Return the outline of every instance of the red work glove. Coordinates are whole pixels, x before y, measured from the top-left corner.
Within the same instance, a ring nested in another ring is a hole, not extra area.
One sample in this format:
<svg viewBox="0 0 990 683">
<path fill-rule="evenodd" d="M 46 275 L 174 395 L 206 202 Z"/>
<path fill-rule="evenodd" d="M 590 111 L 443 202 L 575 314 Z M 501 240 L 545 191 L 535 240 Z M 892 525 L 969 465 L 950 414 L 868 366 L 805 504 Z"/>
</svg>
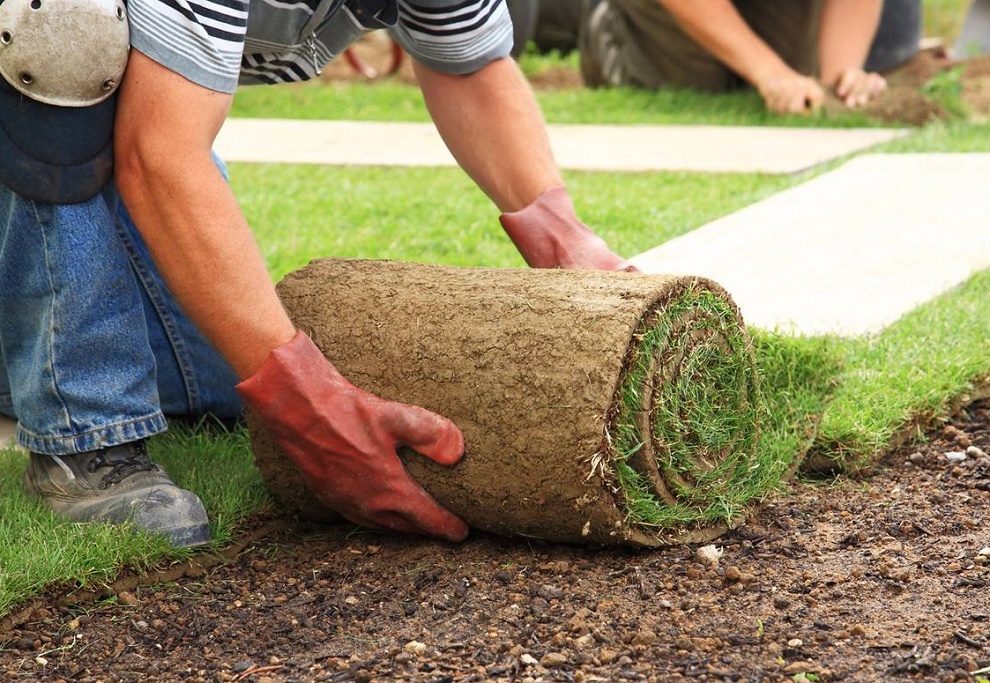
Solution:
<svg viewBox="0 0 990 683">
<path fill-rule="evenodd" d="M 593 233 L 577 216 L 571 200 L 564 186 L 556 186 L 546 191 L 524 209 L 499 216 L 502 226 L 529 266 L 537 268 L 552 268 L 638 271 L 635 267 L 613 253 L 602 239 Z"/>
<path fill-rule="evenodd" d="M 464 436 L 452 422 L 420 407 L 388 401 L 358 389 L 342 376 L 305 333 L 299 331 L 291 341 L 273 350 L 257 373 L 236 386 L 248 406 L 263 420 L 280 449 L 297 465 L 310 489 L 322 502 L 352 522 L 369 527 L 430 535 L 453 541 L 462 541 L 469 531 L 465 523 L 437 503 L 406 471 L 396 452 L 398 445 L 407 446 L 443 465 L 452 465 L 461 460 Z"/>
</svg>

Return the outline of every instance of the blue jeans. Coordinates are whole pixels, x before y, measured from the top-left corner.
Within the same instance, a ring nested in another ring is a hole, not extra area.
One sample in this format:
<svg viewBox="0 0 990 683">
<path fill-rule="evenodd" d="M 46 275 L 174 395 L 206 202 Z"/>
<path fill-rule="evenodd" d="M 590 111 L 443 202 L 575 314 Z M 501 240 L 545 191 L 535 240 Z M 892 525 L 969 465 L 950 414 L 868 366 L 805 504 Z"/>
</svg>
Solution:
<svg viewBox="0 0 990 683">
<path fill-rule="evenodd" d="M 222 419 L 235 419 L 243 408 L 235 389 L 238 377 L 180 309 L 155 268 L 146 247 L 113 186 L 86 202 L 69 205 L 45 205 L 28 200 L 0 187 L 0 412 L 18 420 L 18 443 L 30 451 L 61 455 L 103 448 L 149 437 L 166 429 L 165 415 L 193 418 L 210 414 Z"/>
</svg>

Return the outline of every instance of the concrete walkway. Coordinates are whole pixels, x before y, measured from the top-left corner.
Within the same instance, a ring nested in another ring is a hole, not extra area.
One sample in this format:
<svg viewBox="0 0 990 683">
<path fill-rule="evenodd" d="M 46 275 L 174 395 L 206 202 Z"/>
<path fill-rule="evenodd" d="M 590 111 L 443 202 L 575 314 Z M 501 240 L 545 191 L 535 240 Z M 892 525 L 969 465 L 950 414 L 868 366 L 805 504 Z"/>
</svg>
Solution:
<svg viewBox="0 0 990 683">
<path fill-rule="evenodd" d="M 548 130 L 552 147 L 560 167 L 571 170 L 606 171 L 681 171 L 794 173 L 909 133 L 902 129 L 822 129 L 725 126 L 549 125 Z M 226 161 L 237 162 L 351 165 L 452 166 L 456 163 L 431 123 L 385 123 L 337 121 L 306 121 L 232 118 L 224 124 L 214 148 Z"/>
<path fill-rule="evenodd" d="M 990 267 L 990 196 L 985 185 L 990 173 L 990 154 L 861 155 L 832 171 L 632 258 L 646 272 L 706 275 L 726 287 L 739 306 L 748 325 L 810 335 L 829 333 L 851 336 L 877 332 L 907 312 L 969 278 L 973 273 Z"/>
</svg>

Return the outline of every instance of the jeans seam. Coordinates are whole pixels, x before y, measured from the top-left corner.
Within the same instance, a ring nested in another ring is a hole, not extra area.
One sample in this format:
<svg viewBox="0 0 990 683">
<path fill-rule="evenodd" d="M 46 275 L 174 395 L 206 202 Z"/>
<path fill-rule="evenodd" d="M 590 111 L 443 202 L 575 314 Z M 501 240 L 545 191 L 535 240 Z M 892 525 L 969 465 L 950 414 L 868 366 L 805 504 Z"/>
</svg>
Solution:
<svg viewBox="0 0 990 683">
<path fill-rule="evenodd" d="M 46 223 L 42 221 L 38 211 L 38 204 L 33 200 L 29 199 L 36 223 L 39 227 L 41 240 L 44 250 L 46 274 L 49 290 L 51 294 L 51 304 L 49 308 L 49 318 L 48 322 L 49 330 L 47 350 L 47 361 L 50 367 L 53 395 L 57 397 L 60 409 L 63 415 L 63 421 L 66 428 L 72 428 L 72 422 L 68 407 L 62 395 L 56 370 L 57 364 L 55 360 L 55 322 L 57 314 L 57 305 L 56 288 L 52 278 L 53 267 L 51 261 L 51 251 L 45 227 Z"/>
<path fill-rule="evenodd" d="M 115 216 L 114 225 L 127 254 L 140 286 L 144 289 L 160 321 L 176 359 L 177 364 L 183 383 L 188 410 L 193 413 L 202 411 L 200 393 L 197 387 L 197 379 L 190 370 L 193 364 L 173 319 L 165 303 L 165 298 L 150 272 L 137 253 L 126 228 L 116 216 L 118 211 L 114 211 Z"/>
</svg>

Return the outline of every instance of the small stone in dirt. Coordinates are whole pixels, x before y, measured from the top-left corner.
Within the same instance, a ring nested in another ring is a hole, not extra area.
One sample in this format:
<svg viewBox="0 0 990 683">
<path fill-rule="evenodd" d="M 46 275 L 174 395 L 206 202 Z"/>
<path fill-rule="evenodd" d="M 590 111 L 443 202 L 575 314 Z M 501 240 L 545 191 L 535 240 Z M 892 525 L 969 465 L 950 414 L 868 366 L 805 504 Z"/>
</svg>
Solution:
<svg viewBox="0 0 990 683">
<path fill-rule="evenodd" d="M 866 628 L 861 624 L 855 624 L 849 628 L 848 632 L 851 637 L 861 637 L 866 635 Z"/>
<path fill-rule="evenodd" d="M 788 647 L 795 648 L 801 647 L 803 645 L 803 641 L 799 638 L 793 638 L 787 641 Z"/>
<path fill-rule="evenodd" d="M 975 446 L 969 446 L 966 450 L 966 454 L 970 457 L 975 459 L 987 457 L 987 453 L 981 449 Z"/>
<path fill-rule="evenodd" d="M 117 596 L 117 600 L 120 604 L 133 607 L 137 605 L 138 601 L 136 597 L 131 593 L 127 591 L 121 591 Z"/>
<path fill-rule="evenodd" d="M 796 661 L 786 666 L 784 669 L 784 674 L 794 674 L 805 673 L 815 670 L 815 666 L 810 662 L 804 661 Z"/>
<path fill-rule="evenodd" d="M 239 662 L 235 663 L 231 669 L 235 673 L 241 673 L 254 666 L 254 662 L 246 660 Z"/>
<path fill-rule="evenodd" d="M 547 600 L 560 599 L 564 597 L 564 591 L 556 586 L 548 585 L 542 585 L 537 591 L 537 595 Z"/>
<path fill-rule="evenodd" d="M 589 633 L 574 640 L 574 645 L 575 649 L 582 651 L 590 648 L 594 646 L 596 641 L 594 635 Z"/>
<path fill-rule="evenodd" d="M 609 664 L 613 662 L 618 658 L 619 654 L 617 651 L 608 648 L 604 648 L 599 651 L 598 657 L 599 661 L 603 664 Z"/>
<path fill-rule="evenodd" d="M 546 668 L 555 668 L 563 666 L 568 663 L 568 657 L 561 653 L 549 652 L 543 656 L 540 661 L 540 665 Z"/>
<path fill-rule="evenodd" d="M 717 565 L 719 560 L 723 554 L 723 550 L 712 544 L 697 548 L 695 555 L 698 561 L 703 564 L 711 566 Z"/>
<path fill-rule="evenodd" d="M 651 630 L 647 629 L 643 629 L 634 634 L 630 642 L 635 646 L 640 645 L 645 646 L 651 645 L 657 641 L 657 634 Z"/>
<path fill-rule="evenodd" d="M 427 644 L 417 641 L 410 641 L 404 646 L 404 650 L 409 653 L 419 656 L 425 653 L 427 648 Z"/>
<path fill-rule="evenodd" d="M 917 451 L 908 456 L 908 461 L 913 464 L 917 466 L 922 465 L 925 461 L 925 456 L 921 452 Z"/>
<path fill-rule="evenodd" d="M 538 660 L 530 654 L 527 653 L 520 656 L 520 662 L 528 666 L 534 666 L 539 664 Z"/>
<path fill-rule="evenodd" d="M 775 608 L 780 609 L 785 609 L 791 604 L 789 599 L 782 595 L 778 595 L 773 598 L 773 604 Z"/>
<path fill-rule="evenodd" d="M 944 452 L 945 458 L 951 462 L 962 462 L 968 459 L 967 453 L 963 452 L 954 451 Z"/>
<path fill-rule="evenodd" d="M 953 425 L 948 425 L 942 430 L 945 437 L 954 441 L 965 448 L 971 444 L 970 438 L 966 432 Z"/>
</svg>

